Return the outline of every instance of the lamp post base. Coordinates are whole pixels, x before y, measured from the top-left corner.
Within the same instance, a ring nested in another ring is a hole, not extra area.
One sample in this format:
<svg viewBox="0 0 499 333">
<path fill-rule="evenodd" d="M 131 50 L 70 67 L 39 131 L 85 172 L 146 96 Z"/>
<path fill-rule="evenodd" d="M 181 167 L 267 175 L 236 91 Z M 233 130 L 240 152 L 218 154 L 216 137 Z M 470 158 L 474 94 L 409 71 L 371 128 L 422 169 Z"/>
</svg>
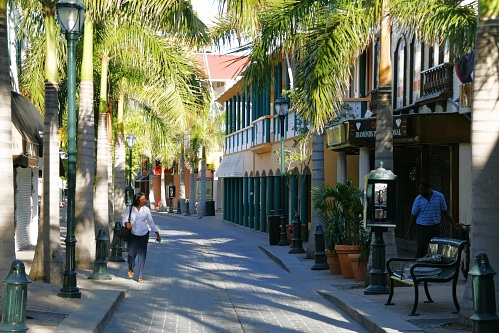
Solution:
<svg viewBox="0 0 499 333">
<path fill-rule="evenodd" d="M 372 249 L 372 268 L 370 272 L 370 284 L 363 293 L 366 295 L 389 294 L 389 289 L 387 286 L 387 277 L 385 269 L 385 243 L 383 239 L 383 232 L 389 230 L 385 227 L 371 227 L 371 229 L 375 235 L 375 240 L 371 243 Z"/>
<path fill-rule="evenodd" d="M 76 285 L 76 273 L 74 270 L 73 272 L 69 271 L 70 272 L 64 272 L 63 277 L 63 286 L 60 290 L 58 294 L 59 297 L 66 298 L 81 298 L 81 293 L 79 289 Z"/>
</svg>

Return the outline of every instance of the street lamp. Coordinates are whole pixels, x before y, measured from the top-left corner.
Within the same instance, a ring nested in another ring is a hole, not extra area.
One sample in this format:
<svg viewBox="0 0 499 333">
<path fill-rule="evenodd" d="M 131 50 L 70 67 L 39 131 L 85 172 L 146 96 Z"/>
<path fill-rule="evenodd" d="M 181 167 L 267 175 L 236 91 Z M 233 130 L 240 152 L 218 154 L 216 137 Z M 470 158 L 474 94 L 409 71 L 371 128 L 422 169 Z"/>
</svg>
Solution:
<svg viewBox="0 0 499 333">
<path fill-rule="evenodd" d="M 57 296 L 67 298 L 81 298 L 81 293 L 76 284 L 75 257 L 75 247 L 76 241 L 74 233 L 75 225 L 75 194 L 76 172 L 76 85 L 75 52 L 75 44 L 83 30 L 86 10 L 84 4 L 79 0 L 60 0 L 56 5 L 58 20 L 62 30 L 65 34 L 67 41 L 68 53 L 67 76 L 68 131 L 68 192 L 67 215 L 67 231 L 65 240 L 66 246 L 66 266 L 63 275 L 63 286 Z"/>
<path fill-rule="evenodd" d="M 134 145 L 136 141 L 136 137 L 131 133 L 127 135 L 126 140 L 128 146 L 129 152 L 129 170 L 128 185 L 125 190 L 126 198 L 126 205 L 131 206 L 133 202 L 134 188 L 133 190 L 132 183 L 132 153 Z"/>
<path fill-rule="evenodd" d="M 281 227 L 280 240 L 278 244 L 280 246 L 288 245 L 286 234 L 286 228 L 285 203 L 285 184 L 284 171 L 285 167 L 284 158 L 284 121 L 286 116 L 288 112 L 289 104 L 288 100 L 284 96 L 280 96 L 282 97 L 277 98 L 274 103 L 276 112 L 278 114 L 280 122 L 280 141 L 281 155 L 280 166 L 281 172 L 280 193 L 280 199 L 281 213 L 280 217 Z"/>
</svg>

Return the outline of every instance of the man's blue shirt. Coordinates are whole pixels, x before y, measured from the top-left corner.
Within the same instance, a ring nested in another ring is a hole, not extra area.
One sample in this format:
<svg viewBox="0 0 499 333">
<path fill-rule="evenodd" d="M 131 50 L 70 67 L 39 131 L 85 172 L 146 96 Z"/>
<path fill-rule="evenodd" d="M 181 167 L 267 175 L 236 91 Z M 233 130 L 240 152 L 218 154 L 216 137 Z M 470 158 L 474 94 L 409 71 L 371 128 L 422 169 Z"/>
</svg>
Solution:
<svg viewBox="0 0 499 333">
<path fill-rule="evenodd" d="M 447 206 L 443 194 L 437 191 L 432 190 L 432 195 L 429 201 L 424 197 L 422 195 L 418 195 L 415 200 L 411 211 L 411 215 L 416 216 L 416 223 L 422 225 L 426 226 L 439 224 L 441 220 L 441 212 L 447 211 Z"/>
</svg>

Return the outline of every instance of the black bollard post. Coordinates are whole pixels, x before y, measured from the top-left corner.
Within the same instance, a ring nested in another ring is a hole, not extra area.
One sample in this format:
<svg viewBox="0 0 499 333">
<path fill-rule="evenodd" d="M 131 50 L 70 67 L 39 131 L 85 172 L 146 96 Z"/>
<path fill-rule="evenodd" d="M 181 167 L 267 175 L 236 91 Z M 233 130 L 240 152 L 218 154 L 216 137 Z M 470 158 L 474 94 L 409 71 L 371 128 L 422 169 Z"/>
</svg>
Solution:
<svg viewBox="0 0 499 333">
<path fill-rule="evenodd" d="M 113 239 L 111 247 L 111 254 L 109 258 L 108 257 L 108 261 L 115 262 L 124 262 L 125 260 L 122 256 L 123 249 L 121 245 L 121 241 L 120 234 L 122 226 L 121 222 L 117 221 L 113 230 Z"/>
<path fill-rule="evenodd" d="M 174 213 L 173 204 L 173 198 L 169 198 L 169 211 L 167 212 L 171 213 Z"/>
<path fill-rule="evenodd" d="M 303 248 L 301 236 L 301 224 L 300 217 L 297 213 L 294 218 L 292 223 L 293 229 L 292 248 L 287 252 L 291 254 L 296 253 L 304 253 L 306 252 Z"/>
<path fill-rule="evenodd" d="M 181 208 L 181 204 L 180 199 L 178 199 L 177 204 L 177 209 L 176 213 L 179 214 L 181 214 L 182 213 Z"/>
<path fill-rule="evenodd" d="M 190 212 L 189 204 L 189 200 L 186 200 L 185 203 L 185 207 L 186 213 L 185 211 L 185 216 L 189 216 L 191 215 Z"/>
<path fill-rule="evenodd" d="M 10 271 L 3 283 L 5 287 L 4 300 L 2 319 L 2 323 L 0 326 L 0 332 L 26 332 L 29 328 L 25 325 L 27 296 L 27 284 L 31 282 L 25 272 L 25 267 L 23 262 L 19 260 L 16 260 L 12 263 Z"/>
<path fill-rule="evenodd" d="M 325 270 L 329 269 L 329 266 L 327 262 L 327 258 L 325 254 L 325 241 L 324 232 L 321 225 L 320 224 L 316 226 L 316 231 L 314 232 L 315 238 L 316 250 L 314 254 L 315 254 L 315 263 L 312 267 L 311 269 L 314 270 Z"/>
<path fill-rule="evenodd" d="M 474 267 L 469 271 L 469 275 L 472 276 L 472 289 L 474 313 L 470 318 L 472 321 L 472 329 L 473 333 L 494 333 L 499 331 L 498 318 L 496 314 L 495 289 L 493 276 L 497 273 L 490 267 L 488 257 L 484 252 L 476 253 Z"/>
<path fill-rule="evenodd" d="M 105 230 L 100 229 L 98 235 L 96 239 L 96 259 L 94 262 L 94 266 L 92 274 L 87 278 L 98 280 L 110 280 L 111 278 L 107 271 L 106 248 L 106 244 L 109 239 L 106 235 Z"/>
</svg>

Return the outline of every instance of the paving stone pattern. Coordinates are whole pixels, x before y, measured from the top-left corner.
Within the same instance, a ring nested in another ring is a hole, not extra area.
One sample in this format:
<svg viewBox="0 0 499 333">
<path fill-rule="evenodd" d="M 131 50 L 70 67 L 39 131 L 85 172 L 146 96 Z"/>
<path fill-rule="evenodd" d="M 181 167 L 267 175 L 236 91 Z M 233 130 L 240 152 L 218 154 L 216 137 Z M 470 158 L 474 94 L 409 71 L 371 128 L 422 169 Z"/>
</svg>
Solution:
<svg viewBox="0 0 499 333">
<path fill-rule="evenodd" d="M 367 332 L 364 328 L 315 292 L 321 282 L 306 280 L 285 271 L 258 247 L 267 243 L 268 235 L 248 229 L 244 229 L 213 219 L 187 219 L 175 214 L 155 215 L 155 221 L 161 230 L 162 244 L 150 242 L 142 283 L 134 282 L 104 331 L 108 333 L 127 332 L 319 332 Z M 125 263 L 117 274 L 125 277 L 127 270 Z"/>
</svg>

